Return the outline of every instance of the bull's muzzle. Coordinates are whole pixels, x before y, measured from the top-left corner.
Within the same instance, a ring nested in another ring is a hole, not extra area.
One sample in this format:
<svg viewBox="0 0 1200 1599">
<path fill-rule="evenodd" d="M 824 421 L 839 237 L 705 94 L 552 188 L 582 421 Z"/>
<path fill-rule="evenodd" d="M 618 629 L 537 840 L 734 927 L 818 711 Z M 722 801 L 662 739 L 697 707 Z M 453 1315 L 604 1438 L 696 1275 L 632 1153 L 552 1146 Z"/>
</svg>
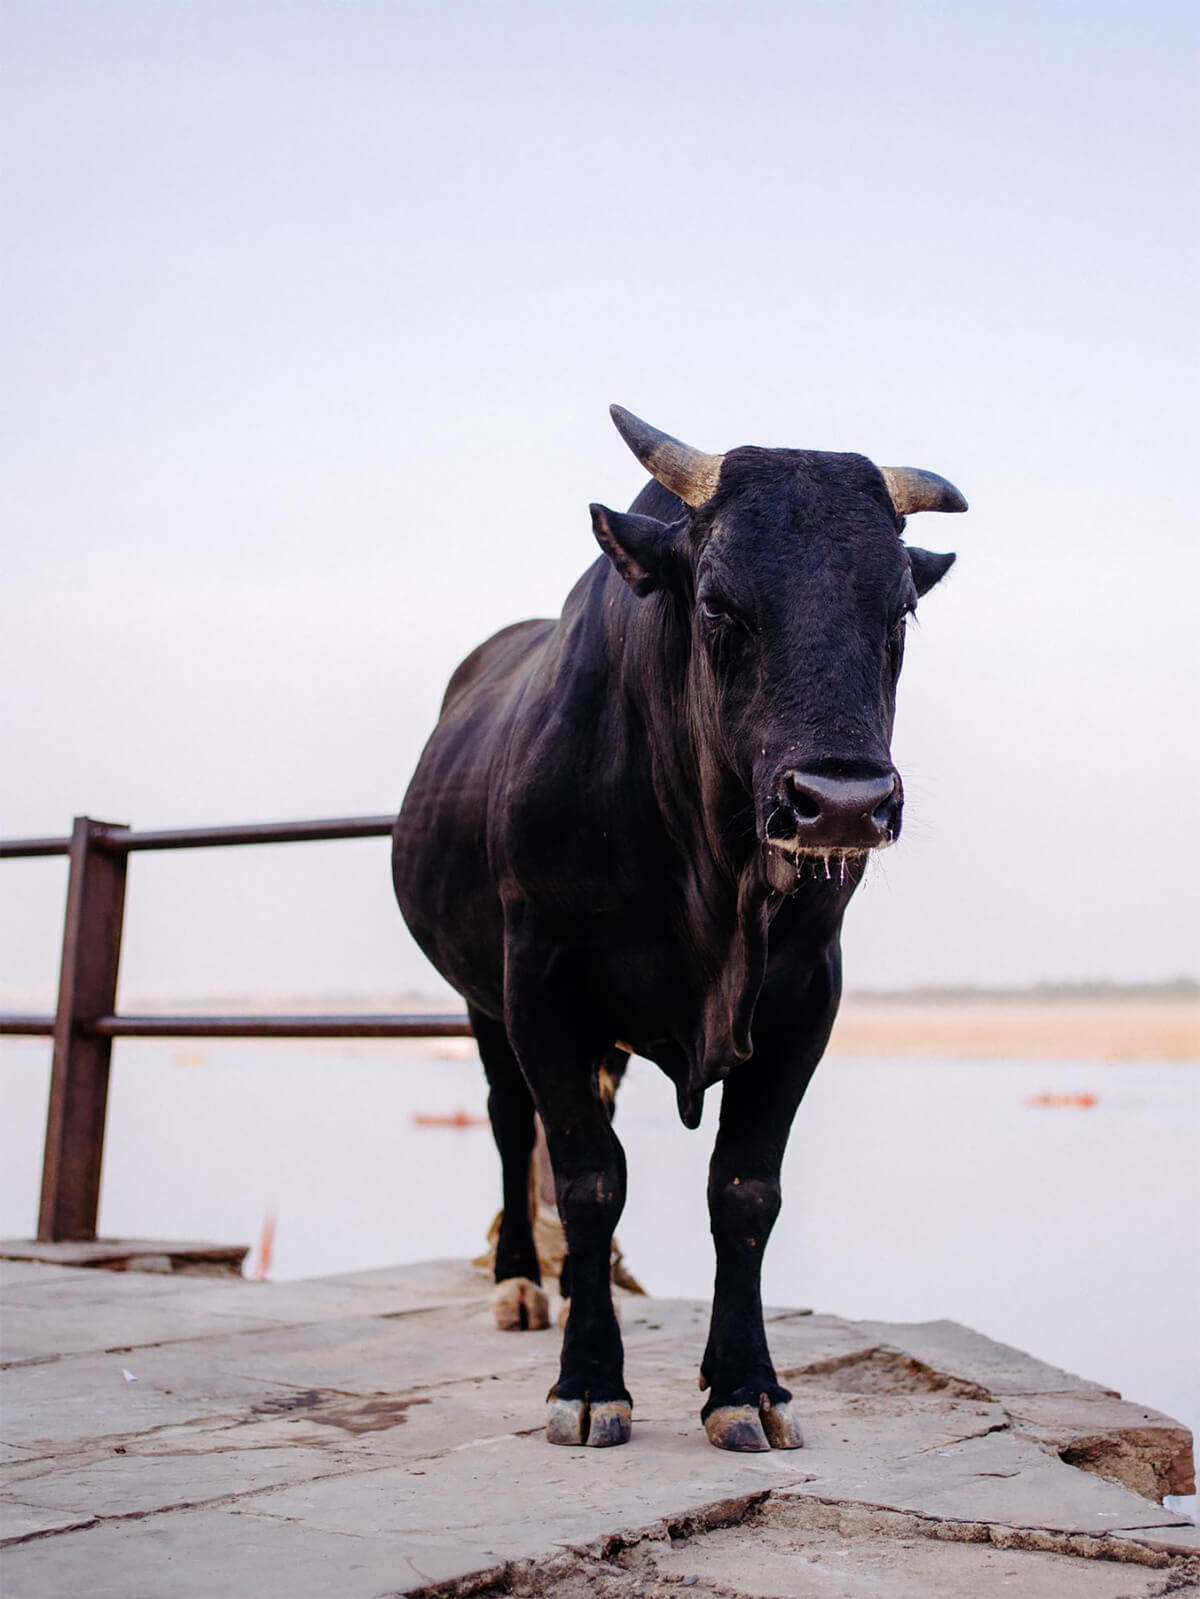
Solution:
<svg viewBox="0 0 1200 1599">
<path fill-rule="evenodd" d="M 903 796 L 898 774 L 893 770 L 865 778 L 834 778 L 801 770 L 790 770 L 781 775 L 778 788 L 779 804 L 768 825 L 768 842 L 793 853 L 863 852 L 894 841 L 900 830 Z"/>
</svg>

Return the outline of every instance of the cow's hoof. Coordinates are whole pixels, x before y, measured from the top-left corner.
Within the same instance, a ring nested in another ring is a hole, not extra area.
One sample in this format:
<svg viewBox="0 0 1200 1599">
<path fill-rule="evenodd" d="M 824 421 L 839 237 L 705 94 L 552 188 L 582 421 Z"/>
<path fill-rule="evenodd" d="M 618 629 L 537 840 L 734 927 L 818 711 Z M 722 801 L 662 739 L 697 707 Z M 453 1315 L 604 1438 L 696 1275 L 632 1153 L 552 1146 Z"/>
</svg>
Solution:
<svg viewBox="0 0 1200 1599">
<path fill-rule="evenodd" d="M 714 1409 L 704 1419 L 704 1427 L 710 1443 L 719 1448 L 737 1452 L 767 1452 L 771 1447 L 761 1422 L 758 1409 L 750 1406 L 723 1406 Z"/>
<path fill-rule="evenodd" d="M 782 1399 L 774 1403 L 763 1393 L 757 1407 L 746 1405 L 731 1405 L 714 1408 L 703 1420 L 709 1441 L 716 1447 L 739 1452 L 763 1452 L 769 1449 L 795 1449 L 803 1446 L 802 1432 L 789 1400 Z"/>
<path fill-rule="evenodd" d="M 492 1304 L 496 1325 L 500 1330 L 535 1330 L 549 1328 L 549 1300 L 541 1286 L 526 1278 L 514 1277 L 497 1283 L 493 1293 Z"/>
<path fill-rule="evenodd" d="M 583 1445 L 587 1440 L 587 1404 L 581 1400 L 567 1400 L 551 1397 L 547 1402 L 546 1435 L 548 1443 L 562 1445 Z"/>
<path fill-rule="evenodd" d="M 630 1440 L 632 1425 L 632 1408 L 630 1402 L 619 1400 L 591 1404 L 589 1424 L 586 1441 L 589 1447 L 607 1447 L 626 1443 Z"/>
<path fill-rule="evenodd" d="M 547 1403 L 546 1438 L 552 1444 L 598 1447 L 610 1447 L 628 1442 L 631 1436 L 632 1420 L 632 1406 L 628 1400 L 603 1401 L 592 1404 L 582 1400 L 566 1400 L 551 1396 Z"/>
<path fill-rule="evenodd" d="M 794 1412 L 790 1401 L 784 1401 L 774 1404 L 764 1398 L 760 1406 L 760 1417 L 770 1447 L 774 1449 L 797 1449 L 803 1447 L 803 1436 L 799 1421 Z"/>
</svg>

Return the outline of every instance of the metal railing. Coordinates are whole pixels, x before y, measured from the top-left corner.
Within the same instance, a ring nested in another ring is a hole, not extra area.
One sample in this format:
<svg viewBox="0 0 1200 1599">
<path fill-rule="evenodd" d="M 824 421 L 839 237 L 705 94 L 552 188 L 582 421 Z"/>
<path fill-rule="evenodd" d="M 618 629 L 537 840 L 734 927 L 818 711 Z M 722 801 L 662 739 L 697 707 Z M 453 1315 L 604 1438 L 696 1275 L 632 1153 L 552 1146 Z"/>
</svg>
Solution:
<svg viewBox="0 0 1200 1599">
<path fill-rule="evenodd" d="M 54 1016 L 0 1014 L 0 1034 L 52 1037 L 53 1052 L 37 1241 L 95 1240 L 96 1233 L 112 1042 L 119 1037 L 297 1038 L 471 1037 L 466 1015 L 119 1015 L 114 1013 L 124 914 L 127 861 L 130 852 L 305 842 L 389 836 L 395 820 L 391 815 L 313 821 L 143 831 L 77 816 L 70 837 L 0 841 L 0 859 L 66 855 L 70 860 L 57 1007 Z"/>
</svg>

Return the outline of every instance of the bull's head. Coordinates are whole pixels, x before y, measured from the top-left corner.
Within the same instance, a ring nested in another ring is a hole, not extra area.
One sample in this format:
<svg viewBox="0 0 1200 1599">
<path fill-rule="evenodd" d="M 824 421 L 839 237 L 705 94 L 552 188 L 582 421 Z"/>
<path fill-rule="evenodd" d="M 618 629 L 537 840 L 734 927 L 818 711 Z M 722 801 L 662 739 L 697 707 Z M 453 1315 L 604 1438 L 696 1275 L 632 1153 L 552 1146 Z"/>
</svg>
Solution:
<svg viewBox="0 0 1200 1599">
<path fill-rule="evenodd" d="M 665 518 L 591 507 L 596 537 L 620 574 L 639 596 L 656 591 L 669 595 L 691 631 L 686 715 L 704 732 L 704 782 L 716 786 L 733 782 L 751 799 L 770 886 L 783 893 L 794 892 L 812 861 L 829 876 L 829 860 L 861 862 L 867 852 L 896 840 L 902 823 L 903 788 L 889 751 L 907 618 L 955 560 L 902 542 L 906 515 L 923 510 L 963 511 L 967 503 L 950 483 L 930 472 L 878 467 L 861 455 L 745 447 L 715 457 L 693 449 L 613 406 L 614 422 L 633 452 L 676 501 L 658 497 Z"/>
</svg>

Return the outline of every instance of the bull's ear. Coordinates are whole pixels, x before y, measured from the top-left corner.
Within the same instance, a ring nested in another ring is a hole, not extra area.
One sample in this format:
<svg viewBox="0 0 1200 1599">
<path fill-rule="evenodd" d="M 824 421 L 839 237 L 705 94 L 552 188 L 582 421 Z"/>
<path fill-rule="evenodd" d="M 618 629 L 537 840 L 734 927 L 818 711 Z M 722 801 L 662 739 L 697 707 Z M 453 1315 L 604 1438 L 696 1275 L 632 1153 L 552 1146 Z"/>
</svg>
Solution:
<svg viewBox="0 0 1200 1599">
<path fill-rule="evenodd" d="M 594 536 L 620 575 L 639 596 L 649 594 L 663 581 L 665 570 L 675 546 L 675 529 L 669 524 L 641 514 L 616 512 L 596 503 L 590 509 Z"/>
<path fill-rule="evenodd" d="M 924 595 L 942 579 L 956 560 L 955 553 L 943 554 L 936 553 L 912 546 L 906 546 L 910 560 L 913 580 L 919 597 Z"/>
</svg>

